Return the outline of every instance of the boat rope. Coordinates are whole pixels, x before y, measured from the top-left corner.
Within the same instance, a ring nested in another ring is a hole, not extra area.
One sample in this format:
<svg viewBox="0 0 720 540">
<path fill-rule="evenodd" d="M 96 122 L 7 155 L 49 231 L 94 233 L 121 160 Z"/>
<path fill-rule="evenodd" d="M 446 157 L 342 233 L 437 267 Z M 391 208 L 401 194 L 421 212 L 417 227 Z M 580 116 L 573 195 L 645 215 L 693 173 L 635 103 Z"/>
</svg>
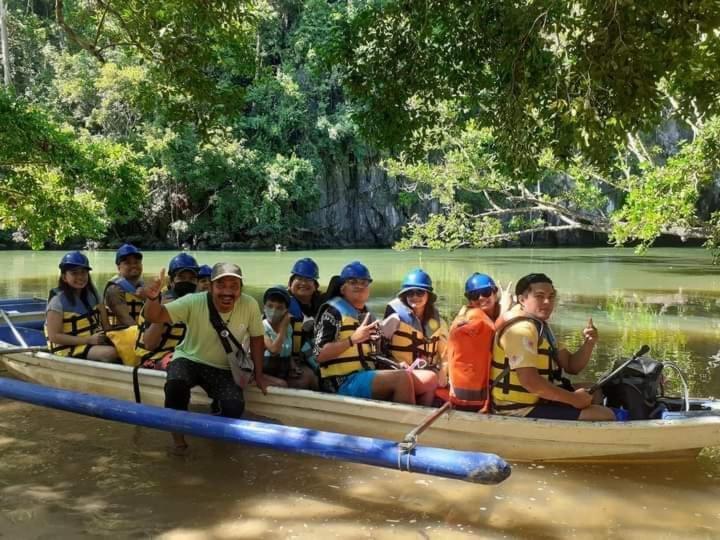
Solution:
<svg viewBox="0 0 720 540">
<path fill-rule="evenodd" d="M 132 373 L 132 380 L 134 396 L 136 403 L 141 403 L 141 394 L 139 380 L 139 375 L 138 371 L 142 365 L 140 363 L 134 367 Z"/>
</svg>

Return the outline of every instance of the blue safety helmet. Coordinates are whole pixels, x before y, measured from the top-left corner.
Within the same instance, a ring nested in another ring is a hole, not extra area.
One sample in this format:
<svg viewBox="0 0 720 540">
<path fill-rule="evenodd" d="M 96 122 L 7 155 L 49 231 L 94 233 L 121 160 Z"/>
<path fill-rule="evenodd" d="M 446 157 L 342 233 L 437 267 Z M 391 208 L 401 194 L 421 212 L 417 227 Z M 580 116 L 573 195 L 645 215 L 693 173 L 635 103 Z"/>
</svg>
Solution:
<svg viewBox="0 0 720 540">
<path fill-rule="evenodd" d="M 489 290 L 496 290 L 497 286 L 489 275 L 475 272 L 467 280 L 465 284 L 465 296 L 476 292 Z"/>
<path fill-rule="evenodd" d="M 426 291 L 434 298 L 437 296 L 433 292 L 432 281 L 430 277 L 426 272 L 419 268 L 417 268 L 410 271 L 403 279 L 401 285 L 401 289 L 398 294 L 398 297 L 412 290 L 416 290 L 418 289 Z"/>
<path fill-rule="evenodd" d="M 169 277 L 172 277 L 178 273 L 185 270 L 190 270 L 197 274 L 199 270 L 199 267 L 195 258 L 189 254 L 184 252 L 177 255 L 170 260 L 168 268 Z"/>
<path fill-rule="evenodd" d="M 69 267 L 78 267 L 85 268 L 88 270 L 92 270 L 89 264 L 89 260 L 85 255 L 78 251 L 73 251 L 64 255 L 61 260 L 59 264 L 59 269 L 64 270 Z"/>
<path fill-rule="evenodd" d="M 129 243 L 125 243 L 116 252 L 115 260 L 116 266 L 125 258 L 131 255 L 135 255 L 142 260 L 143 256 L 142 252 L 133 245 Z"/>
<path fill-rule="evenodd" d="M 295 276 L 295 275 L 309 279 L 318 280 L 319 278 L 319 269 L 317 264 L 310 258 L 302 258 L 295 262 L 291 270 L 291 276 Z"/>
<path fill-rule="evenodd" d="M 198 274 L 198 278 L 202 279 L 203 278 L 210 278 L 212 270 L 210 266 L 208 265 L 202 265 L 199 267 Z"/>
<path fill-rule="evenodd" d="M 421 289 L 429 291 L 433 291 L 432 282 L 431 278 L 426 272 L 419 268 L 412 270 L 404 277 L 401 286 L 402 289 Z"/>
<path fill-rule="evenodd" d="M 342 270 L 340 276 L 340 282 L 343 283 L 349 279 L 365 279 L 372 283 L 372 279 L 369 271 L 367 267 L 358 261 L 353 261 L 345 266 Z"/>
</svg>

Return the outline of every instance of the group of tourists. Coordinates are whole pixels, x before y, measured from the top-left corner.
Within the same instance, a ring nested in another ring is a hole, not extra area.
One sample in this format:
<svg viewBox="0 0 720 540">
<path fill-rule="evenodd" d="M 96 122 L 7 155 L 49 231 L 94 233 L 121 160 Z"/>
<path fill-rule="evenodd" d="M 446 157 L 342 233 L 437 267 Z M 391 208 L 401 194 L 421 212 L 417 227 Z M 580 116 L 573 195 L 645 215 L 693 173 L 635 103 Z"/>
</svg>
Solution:
<svg viewBox="0 0 720 540">
<path fill-rule="evenodd" d="M 569 420 L 615 420 L 623 413 L 600 405 L 601 394 L 592 394 L 582 385 L 572 385 L 564 374 L 576 374 L 586 367 L 599 337 L 591 319 L 582 331 L 583 343 L 574 354 L 558 344 L 549 325 L 558 294 L 550 277 L 537 272 L 518 279 L 513 295 L 509 284 L 503 291 L 489 275 L 474 272 L 465 283 L 465 304 L 448 327 L 436 306 L 437 297 L 430 276 L 419 267 L 405 275 L 396 296 L 387 304 L 383 319 L 377 319 L 367 308 L 373 280 L 367 266 L 354 260 L 333 277 L 325 293 L 320 290 L 318 265 L 310 258 L 300 259 L 292 266 L 287 284 L 267 288 L 261 305 L 251 296 L 243 293 L 244 279 L 240 266 L 224 262 L 202 267 L 189 253 L 180 253 L 169 261 L 167 279 L 164 271 L 146 283 L 143 279 L 142 251 L 127 243 L 116 252 L 117 275 L 104 286 L 102 297 L 94 287 L 86 255 L 72 251 L 61 258 L 58 286 L 49 293 L 45 330 L 51 352 L 60 355 L 166 370 L 165 407 L 187 411 L 192 387 L 201 386 L 213 400 L 214 413 L 239 418 L 244 412 L 243 389 L 251 379 L 264 394 L 269 385 L 336 393 L 341 395 L 431 406 L 450 401 L 455 408 L 508 415 Z M 174 434 L 176 449 L 187 447 L 182 434 Z"/>
</svg>

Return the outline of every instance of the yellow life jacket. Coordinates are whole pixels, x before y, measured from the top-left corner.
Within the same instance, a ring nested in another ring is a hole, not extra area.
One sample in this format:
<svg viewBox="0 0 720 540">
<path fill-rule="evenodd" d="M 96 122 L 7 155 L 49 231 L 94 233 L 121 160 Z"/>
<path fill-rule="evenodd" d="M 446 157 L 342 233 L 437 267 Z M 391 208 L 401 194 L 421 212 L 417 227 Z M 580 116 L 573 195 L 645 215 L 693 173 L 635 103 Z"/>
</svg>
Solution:
<svg viewBox="0 0 720 540">
<path fill-rule="evenodd" d="M 106 335 L 111 341 L 117 352 L 119 357 L 124 365 L 133 366 L 137 365 L 137 358 L 135 352 L 135 344 L 137 340 L 139 332 L 138 326 L 134 325 L 129 327 L 107 331 Z"/>
<path fill-rule="evenodd" d="M 149 360 L 155 362 L 159 361 L 169 352 L 174 352 L 175 348 L 184 340 L 187 328 L 185 324 L 181 323 L 175 324 L 164 324 L 160 342 L 157 348 L 151 351 L 146 348 L 143 341 L 144 333 L 149 327 L 151 323 L 146 322 L 141 314 L 140 332 L 135 347 L 135 353 L 138 359 L 138 362 L 143 363 Z"/>
<path fill-rule="evenodd" d="M 510 362 L 500 344 L 503 334 L 513 325 L 523 321 L 528 321 L 535 325 L 538 333 L 537 364 L 544 367 L 537 369 L 540 375 L 546 377 L 549 382 L 557 386 L 562 386 L 562 370 L 557 363 L 557 344 L 554 336 L 548 324 L 534 317 L 528 315 L 518 308 L 511 310 L 497 328 L 496 332 L 493 351 L 492 372 L 492 395 L 494 402 L 494 408 L 499 412 L 530 407 L 538 403 L 541 399 L 535 394 L 528 392 L 520 382 L 515 370 L 510 368 Z"/>
<path fill-rule="evenodd" d="M 340 354 L 333 359 L 320 363 L 320 374 L 322 379 L 332 385 L 333 379 L 339 377 L 344 377 L 358 371 L 375 369 L 375 363 L 369 358 L 370 350 L 370 344 L 366 343 L 349 346 Z M 337 341 L 347 341 L 360 324 L 360 316 L 358 310 L 341 297 L 334 297 L 324 304 L 319 310 L 318 319 L 328 306 L 335 308 L 341 314 L 341 325 Z"/>
<path fill-rule="evenodd" d="M 400 323 L 390 342 L 388 348 L 391 356 L 397 361 L 412 364 L 416 358 L 422 358 L 428 362 L 429 367 L 440 369 L 447 339 L 448 331 L 446 324 L 442 321 L 436 309 L 433 315 L 427 322 L 424 327 L 407 305 L 397 298 L 388 304 L 399 317 Z"/>
<path fill-rule="evenodd" d="M 142 286 L 142 280 L 135 286 L 126 279 L 119 276 L 116 276 L 107 283 L 104 290 L 103 297 L 107 293 L 107 289 L 112 285 L 118 286 L 124 293 L 124 299 L 128 306 L 130 315 L 137 323 L 143 306 L 144 302 L 140 297 L 135 294 L 138 287 Z M 116 316 L 108 305 L 108 313 L 109 323 L 112 328 L 120 325 Z"/>
<path fill-rule="evenodd" d="M 289 311 L 291 317 L 290 322 L 293 331 L 292 340 L 292 355 L 294 356 L 299 355 L 306 340 L 303 331 L 303 325 L 305 320 L 305 316 L 298 300 L 293 296 L 291 296 Z"/>
<path fill-rule="evenodd" d="M 62 315 L 63 321 L 62 333 L 79 337 L 91 336 L 101 328 L 97 305 L 99 301 L 92 293 L 88 296 L 90 305 L 84 304 L 80 298 L 76 298 L 74 306 L 64 291 L 57 289 L 52 289 L 49 300 L 55 295 L 59 295 L 63 311 Z M 86 344 L 76 345 L 63 345 L 52 343 L 49 339 L 46 325 L 44 330 L 51 353 L 62 356 L 85 358 L 91 346 Z"/>
<path fill-rule="evenodd" d="M 182 323 L 172 324 L 164 324 L 160 342 L 157 348 L 153 350 L 148 350 L 144 343 L 144 332 L 149 328 L 152 323 L 145 321 L 142 309 L 141 311 L 138 323 L 140 330 L 135 346 L 135 353 L 138 363 L 143 364 L 148 360 L 154 362 L 160 361 L 168 352 L 174 352 L 175 348 L 182 342 L 186 334 L 187 329 L 186 325 Z M 169 291 L 163 294 L 164 300 L 169 301 L 176 299 Z"/>
</svg>

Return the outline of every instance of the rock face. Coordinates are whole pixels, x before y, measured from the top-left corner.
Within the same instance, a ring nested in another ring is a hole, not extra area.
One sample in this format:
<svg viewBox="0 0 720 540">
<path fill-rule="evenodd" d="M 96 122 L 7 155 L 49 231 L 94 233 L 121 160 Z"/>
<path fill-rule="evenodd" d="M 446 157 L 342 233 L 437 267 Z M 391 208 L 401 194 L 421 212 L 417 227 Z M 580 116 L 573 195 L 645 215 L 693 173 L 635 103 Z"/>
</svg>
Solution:
<svg viewBox="0 0 720 540">
<path fill-rule="evenodd" d="M 318 209 L 307 216 L 305 234 L 295 240 L 294 244 L 300 246 L 329 247 L 389 247 L 398 237 L 402 226 L 407 219 L 397 208 L 398 185 L 395 179 L 388 176 L 385 170 L 377 165 L 377 161 L 371 158 L 357 160 L 351 154 L 347 160 L 334 163 L 325 172 L 319 180 L 321 199 Z"/>
</svg>

